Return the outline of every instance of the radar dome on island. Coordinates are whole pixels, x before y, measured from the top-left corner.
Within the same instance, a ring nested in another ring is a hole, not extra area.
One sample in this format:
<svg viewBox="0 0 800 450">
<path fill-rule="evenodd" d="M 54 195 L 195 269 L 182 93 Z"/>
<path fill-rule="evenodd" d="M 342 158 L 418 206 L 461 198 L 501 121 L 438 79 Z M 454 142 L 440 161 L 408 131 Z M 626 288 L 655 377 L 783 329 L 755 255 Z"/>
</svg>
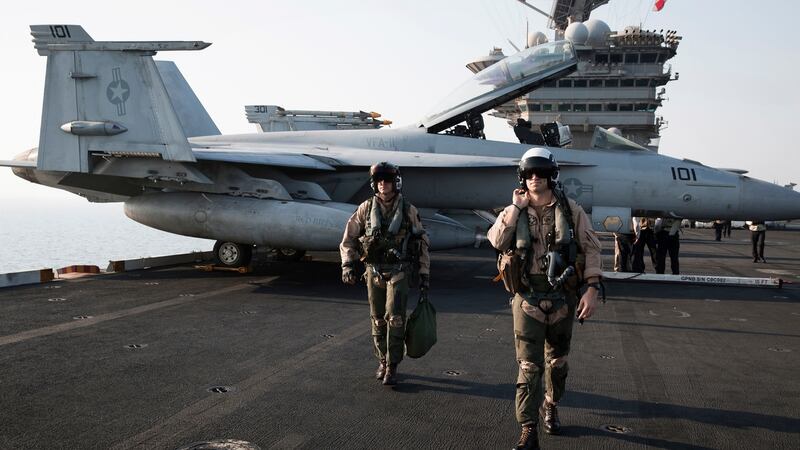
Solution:
<svg viewBox="0 0 800 450">
<path fill-rule="evenodd" d="M 544 33 L 540 31 L 536 31 L 528 34 L 527 43 L 528 47 L 533 47 L 542 44 L 547 43 L 548 39 Z"/>
<path fill-rule="evenodd" d="M 606 45 L 608 37 L 611 33 L 611 30 L 608 24 L 601 20 L 595 19 L 590 19 L 583 23 L 588 31 L 587 45 L 595 47 Z"/>
<path fill-rule="evenodd" d="M 589 37 L 589 31 L 587 27 L 581 22 L 572 22 L 566 29 L 564 33 L 564 37 L 571 42 L 576 45 L 585 45 Z"/>
</svg>

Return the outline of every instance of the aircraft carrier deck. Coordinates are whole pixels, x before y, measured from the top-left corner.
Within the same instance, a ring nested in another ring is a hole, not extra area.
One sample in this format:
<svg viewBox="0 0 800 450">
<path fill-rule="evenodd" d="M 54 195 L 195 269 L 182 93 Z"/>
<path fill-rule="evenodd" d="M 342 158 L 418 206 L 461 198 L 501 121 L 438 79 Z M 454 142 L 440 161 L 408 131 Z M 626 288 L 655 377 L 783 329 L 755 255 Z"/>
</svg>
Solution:
<svg viewBox="0 0 800 450">
<path fill-rule="evenodd" d="M 365 288 L 341 285 L 336 253 L 317 253 L 311 262 L 268 264 L 254 273 L 203 272 L 188 266 L 92 276 L 0 290 L 0 449 L 215 448 L 196 443 L 221 439 L 245 440 L 258 448 L 388 448 L 511 449 L 520 432 L 512 411 L 516 369 L 508 295 L 488 279 L 496 273 L 491 248 L 434 253 L 431 298 L 438 310 L 439 342 L 426 357 L 401 363 L 399 385 L 388 389 L 374 380 Z M 781 289 L 682 285 L 629 281 L 608 283 L 608 301 L 594 318 L 575 328 L 567 393 L 560 406 L 562 436 L 539 435 L 543 448 L 800 448 L 800 287 L 800 231 L 767 231 L 766 265 L 751 263 L 749 231 L 733 230 L 733 238 L 715 243 L 712 230 L 687 230 L 682 242 L 681 266 L 684 273 L 783 278 L 787 282 Z M 611 266 L 610 240 L 604 239 L 606 270 Z"/>
</svg>

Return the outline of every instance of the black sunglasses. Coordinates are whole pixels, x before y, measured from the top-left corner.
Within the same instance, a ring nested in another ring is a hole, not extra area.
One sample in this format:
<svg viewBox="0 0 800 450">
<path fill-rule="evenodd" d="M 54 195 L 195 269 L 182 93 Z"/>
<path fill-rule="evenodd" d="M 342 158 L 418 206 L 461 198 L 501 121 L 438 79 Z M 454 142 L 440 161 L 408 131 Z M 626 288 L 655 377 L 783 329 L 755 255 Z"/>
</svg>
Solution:
<svg viewBox="0 0 800 450">
<path fill-rule="evenodd" d="M 522 172 L 523 179 L 531 179 L 535 174 L 538 178 L 547 179 L 552 178 L 555 172 L 555 171 L 548 169 L 529 169 Z"/>
</svg>

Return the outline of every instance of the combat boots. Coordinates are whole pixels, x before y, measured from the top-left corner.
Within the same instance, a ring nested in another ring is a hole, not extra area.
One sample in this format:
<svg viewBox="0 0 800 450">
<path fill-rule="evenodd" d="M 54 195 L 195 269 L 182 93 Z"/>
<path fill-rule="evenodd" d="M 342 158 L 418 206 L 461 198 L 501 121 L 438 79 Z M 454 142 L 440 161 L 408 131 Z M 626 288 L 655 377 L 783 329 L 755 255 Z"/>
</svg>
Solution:
<svg viewBox="0 0 800 450">
<path fill-rule="evenodd" d="M 540 449 L 538 439 L 537 424 L 528 424 L 522 426 L 521 436 L 518 443 L 512 450 L 536 450 Z"/>
<path fill-rule="evenodd" d="M 552 435 L 559 434 L 561 430 L 561 426 L 557 410 L 556 404 L 544 401 L 539 411 L 540 416 L 542 419 L 543 428 L 546 433 Z"/>
<path fill-rule="evenodd" d="M 393 363 L 387 365 L 386 369 L 382 384 L 388 386 L 396 385 L 397 381 L 396 382 L 397 364 Z"/>
<path fill-rule="evenodd" d="M 379 363 L 379 365 L 375 373 L 376 379 L 382 380 L 385 376 L 387 369 L 386 359 L 381 359 Z"/>
</svg>

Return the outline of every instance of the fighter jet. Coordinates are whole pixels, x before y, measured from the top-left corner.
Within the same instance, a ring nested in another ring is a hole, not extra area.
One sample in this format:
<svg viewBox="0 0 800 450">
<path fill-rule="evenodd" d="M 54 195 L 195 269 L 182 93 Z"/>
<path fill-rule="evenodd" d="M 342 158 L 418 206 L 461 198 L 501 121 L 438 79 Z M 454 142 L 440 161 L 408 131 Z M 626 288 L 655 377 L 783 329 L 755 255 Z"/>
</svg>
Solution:
<svg viewBox="0 0 800 450">
<path fill-rule="evenodd" d="M 474 244 L 475 232 L 469 218 L 508 204 L 516 184 L 516 166 L 529 145 L 483 140 L 481 113 L 574 71 L 578 64 L 572 44 L 564 40 L 524 49 L 479 72 L 416 124 L 405 128 L 270 132 L 223 136 L 173 63 L 152 60 L 156 52 L 200 50 L 211 44 L 199 41 L 147 41 L 139 42 L 95 41 L 78 25 L 35 25 L 30 28 L 39 54 L 48 58 L 39 146 L 19 155 L 12 161 L 0 161 L 26 180 L 76 193 L 93 202 L 124 202 L 126 215 L 137 222 L 172 233 L 217 240 L 213 251 L 221 264 L 236 266 L 248 263 L 254 245 L 276 249 L 286 258 L 297 257 L 307 250 L 336 250 L 346 221 L 360 202 L 372 195 L 366 175 L 368 166 L 384 160 L 401 166 L 404 194 L 419 207 L 434 250 Z M 664 216 L 736 220 L 800 218 L 800 193 L 735 173 L 653 153 L 612 134 L 600 134 L 590 150 L 551 148 L 561 167 L 560 181 L 567 193 L 589 213 L 596 230 L 626 232 L 631 216 Z"/>
</svg>

